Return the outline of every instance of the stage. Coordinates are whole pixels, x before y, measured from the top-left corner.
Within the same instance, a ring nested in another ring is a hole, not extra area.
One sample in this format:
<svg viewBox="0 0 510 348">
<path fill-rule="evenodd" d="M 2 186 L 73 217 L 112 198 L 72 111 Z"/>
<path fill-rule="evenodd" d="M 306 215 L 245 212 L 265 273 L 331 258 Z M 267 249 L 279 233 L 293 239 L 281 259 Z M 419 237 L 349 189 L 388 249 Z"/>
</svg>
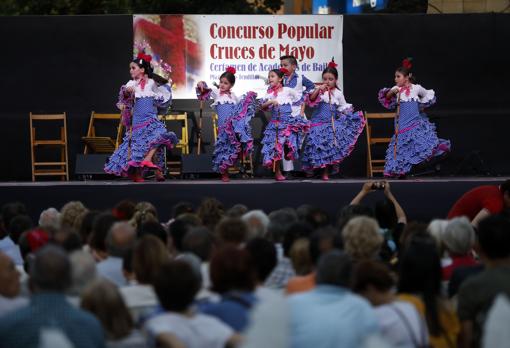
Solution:
<svg viewBox="0 0 510 348">
<path fill-rule="evenodd" d="M 296 179 L 283 182 L 277 182 L 271 179 L 233 179 L 225 184 L 218 179 L 194 180 L 171 179 L 164 182 L 153 182 L 135 183 L 126 180 L 104 181 L 38 182 L 0 182 L 0 204 L 19 200 L 26 205 L 30 215 L 37 223 L 39 212 L 51 206 L 59 209 L 67 202 L 73 200 L 82 201 L 89 209 L 102 210 L 110 208 L 122 199 L 131 199 L 135 201 L 149 201 L 156 205 L 162 222 L 170 218 L 172 205 L 180 201 L 187 201 L 197 205 L 205 197 L 215 197 L 223 203 L 226 209 L 237 203 L 245 204 L 250 209 L 261 209 L 267 212 L 284 207 L 297 207 L 303 204 L 308 204 L 322 208 L 333 218 L 340 207 L 348 204 L 360 189 L 366 179 L 333 179 L 327 182 L 315 179 Z M 410 220 L 427 221 L 433 218 L 444 218 L 452 204 L 466 191 L 476 186 L 488 184 L 496 185 L 509 178 L 503 177 L 448 177 L 432 178 L 428 177 L 402 180 L 390 180 L 392 191 L 406 212 Z M 363 202 L 370 205 L 383 198 L 383 192 L 374 192 Z"/>
</svg>

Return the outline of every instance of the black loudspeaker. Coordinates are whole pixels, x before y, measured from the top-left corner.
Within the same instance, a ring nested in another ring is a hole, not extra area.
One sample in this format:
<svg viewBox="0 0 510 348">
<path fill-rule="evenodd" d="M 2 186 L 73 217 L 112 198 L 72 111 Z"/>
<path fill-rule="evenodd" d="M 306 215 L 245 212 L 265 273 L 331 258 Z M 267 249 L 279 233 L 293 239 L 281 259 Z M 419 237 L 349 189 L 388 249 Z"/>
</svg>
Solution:
<svg viewBox="0 0 510 348">
<path fill-rule="evenodd" d="M 201 174 L 214 173 L 212 166 L 212 154 L 202 154 L 198 155 L 194 154 L 188 155 L 182 155 L 182 174 Z"/>
<path fill-rule="evenodd" d="M 107 175 L 104 171 L 104 167 L 110 155 L 111 154 L 88 154 L 86 155 L 82 154 L 78 154 L 76 158 L 76 162 L 75 173 L 77 175 Z"/>
</svg>

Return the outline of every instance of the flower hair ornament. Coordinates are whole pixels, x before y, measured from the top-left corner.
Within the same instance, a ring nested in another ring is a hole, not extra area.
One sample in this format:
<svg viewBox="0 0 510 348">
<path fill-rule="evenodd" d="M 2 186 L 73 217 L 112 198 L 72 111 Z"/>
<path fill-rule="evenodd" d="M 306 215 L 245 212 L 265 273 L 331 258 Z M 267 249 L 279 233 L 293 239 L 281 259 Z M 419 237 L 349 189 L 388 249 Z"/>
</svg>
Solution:
<svg viewBox="0 0 510 348">
<path fill-rule="evenodd" d="M 337 69 L 335 68 L 339 65 L 335 63 L 334 58 L 333 56 L 332 59 L 328 64 L 327 67 L 329 68 L 333 68 Z"/>
<path fill-rule="evenodd" d="M 410 70 L 412 67 L 412 63 L 413 59 L 412 57 L 409 57 L 405 58 L 402 62 L 402 67 L 403 67 L 408 70 Z"/>
<path fill-rule="evenodd" d="M 236 71 L 235 67 L 231 66 L 230 66 L 226 68 L 226 72 L 230 73 L 234 75 L 236 74 Z"/>
<path fill-rule="evenodd" d="M 146 50 L 150 49 L 150 47 L 148 43 L 144 40 L 143 42 L 135 42 L 134 46 L 138 52 L 135 59 L 139 61 L 140 65 L 144 63 L 141 61 L 145 61 L 148 64 L 150 64 L 152 60 L 152 56 L 151 55 L 146 53 Z"/>
</svg>

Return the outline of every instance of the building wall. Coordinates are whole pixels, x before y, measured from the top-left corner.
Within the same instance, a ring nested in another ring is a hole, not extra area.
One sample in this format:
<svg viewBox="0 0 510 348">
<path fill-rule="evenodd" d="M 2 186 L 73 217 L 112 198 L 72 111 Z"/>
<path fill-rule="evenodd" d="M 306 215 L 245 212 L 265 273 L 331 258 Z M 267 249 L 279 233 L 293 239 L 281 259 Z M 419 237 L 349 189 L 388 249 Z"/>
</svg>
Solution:
<svg viewBox="0 0 510 348">
<path fill-rule="evenodd" d="M 510 13 L 510 0 L 429 0 L 428 13 L 481 13 L 485 12 Z"/>
</svg>

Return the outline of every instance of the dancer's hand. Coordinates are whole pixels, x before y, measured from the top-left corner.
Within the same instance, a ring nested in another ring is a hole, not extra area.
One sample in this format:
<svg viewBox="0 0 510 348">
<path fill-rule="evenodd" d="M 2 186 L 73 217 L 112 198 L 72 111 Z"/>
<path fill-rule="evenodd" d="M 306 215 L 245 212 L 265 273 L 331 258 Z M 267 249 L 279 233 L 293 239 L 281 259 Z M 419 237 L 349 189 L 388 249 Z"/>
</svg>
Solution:
<svg viewBox="0 0 510 348">
<path fill-rule="evenodd" d="M 321 85 L 318 87 L 319 90 L 324 91 L 328 89 L 328 85 L 325 83 Z"/>
<path fill-rule="evenodd" d="M 203 81 L 199 81 L 197 84 L 197 86 L 200 90 L 202 93 L 205 87 L 205 82 Z"/>
<path fill-rule="evenodd" d="M 278 107 L 279 105 L 278 101 L 275 99 L 273 99 L 272 102 L 273 107 Z"/>
<path fill-rule="evenodd" d="M 128 86 L 130 87 L 126 87 L 126 91 L 130 93 L 133 93 L 135 90 L 133 86 Z"/>
</svg>

